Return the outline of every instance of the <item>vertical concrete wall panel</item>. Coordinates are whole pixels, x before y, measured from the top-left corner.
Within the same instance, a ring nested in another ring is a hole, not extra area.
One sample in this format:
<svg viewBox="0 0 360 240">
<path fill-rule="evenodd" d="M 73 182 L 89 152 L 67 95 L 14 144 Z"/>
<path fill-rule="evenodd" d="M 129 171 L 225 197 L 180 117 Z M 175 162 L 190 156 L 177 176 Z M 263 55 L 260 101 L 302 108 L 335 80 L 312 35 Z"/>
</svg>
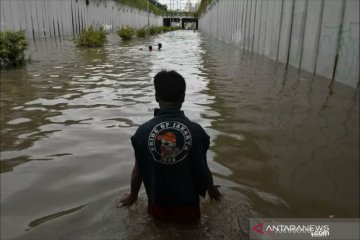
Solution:
<svg viewBox="0 0 360 240">
<path fill-rule="evenodd" d="M 341 13 L 342 13 L 343 1 L 333 0 L 328 0 L 324 2 L 324 10 L 321 31 L 319 47 L 316 67 L 316 74 L 324 76 L 328 78 L 332 78 L 335 63 L 335 59 L 337 50 L 337 46 L 339 38 L 339 33 L 341 25 L 342 18 Z"/>
<path fill-rule="evenodd" d="M 29 2 L 24 0 L 23 2 L 22 0 L 23 9 L 27 9 L 24 11 L 25 17 L 24 15 L 26 23 L 25 26 L 26 35 L 28 36 L 32 36 L 32 30 L 31 32 L 32 26 L 31 16 L 29 11 L 30 9 Z"/>
<path fill-rule="evenodd" d="M 260 29 L 259 42 L 259 48 L 258 53 L 260 54 L 264 54 L 265 41 L 266 33 L 267 14 L 267 0 L 261 0 L 261 13 L 260 11 L 261 17 Z"/>
<path fill-rule="evenodd" d="M 360 26 L 359 13 L 359 0 L 348 0 L 345 2 L 345 6 L 344 19 L 339 43 L 338 56 L 338 60 L 336 68 L 335 76 L 335 80 L 351 86 L 355 87 L 359 85 L 359 46 L 359 30 Z M 354 21 L 355 18 L 359 21 Z"/>
<path fill-rule="evenodd" d="M 251 0 L 250 0 L 248 6 L 248 22 L 247 35 L 248 40 L 246 45 L 246 49 L 250 51 L 251 51 L 251 47 L 253 40 L 253 36 L 252 34 L 254 26 L 254 7 L 255 1 Z"/>
<path fill-rule="evenodd" d="M 223 14 L 224 14 L 223 9 L 223 3 L 221 2 L 219 2 L 218 6 L 219 10 L 218 15 L 219 16 L 218 23 L 218 39 L 222 40 L 223 28 L 223 22 L 222 22 L 224 17 Z"/>
<path fill-rule="evenodd" d="M 230 41 L 233 43 L 231 44 L 235 44 L 235 34 L 234 29 L 236 29 L 236 14 L 237 16 L 236 7 L 236 2 L 237 1 L 233 0 L 232 5 L 231 7 L 230 5 L 232 15 L 231 20 L 231 26 L 230 30 L 229 30 L 231 34 L 230 35 Z"/>
<path fill-rule="evenodd" d="M 301 59 L 302 43 L 302 37 L 304 33 L 305 16 L 305 12 L 306 0 L 296 0 L 295 3 L 293 17 L 292 31 L 291 36 L 290 51 L 289 64 L 298 68 L 299 68 Z"/>
<path fill-rule="evenodd" d="M 271 36 L 273 29 L 274 8 L 275 7 L 274 2 L 275 1 L 270 1 L 272 2 L 268 2 L 268 4 L 266 16 L 266 29 L 265 40 L 264 55 L 268 57 L 269 57 L 270 53 L 271 45 Z"/>
<path fill-rule="evenodd" d="M 307 15 L 305 25 L 306 26 L 304 34 L 303 53 L 301 63 L 301 68 L 311 73 L 313 73 L 315 69 L 315 62 L 318 49 L 319 33 L 320 29 L 321 19 L 320 19 L 322 7 L 321 0 L 313 0 L 308 2 L 307 10 Z"/>
<path fill-rule="evenodd" d="M 236 20 L 235 27 L 234 29 L 233 29 L 235 37 L 235 41 L 234 44 L 239 45 L 240 37 L 239 31 L 240 25 L 240 15 L 241 17 L 240 11 L 240 7 L 241 1 L 236 1 L 235 10 L 236 8 L 236 15 L 235 22 Z"/>
<path fill-rule="evenodd" d="M 12 16 L 11 16 L 14 29 L 19 30 L 21 30 L 21 26 L 19 22 L 19 18 L 17 16 L 19 15 L 18 10 L 19 6 L 18 3 L 20 2 L 16 1 L 11 1 L 10 5 L 10 9 L 9 9 L 10 11 Z"/>
<path fill-rule="evenodd" d="M 260 0 L 256 0 L 256 14 L 254 28 L 254 38 L 253 47 L 252 51 L 257 53 L 258 52 L 259 38 L 260 33 L 259 31 L 260 27 L 261 13 L 261 4 Z"/>
<path fill-rule="evenodd" d="M 257 1 L 255 0 L 256 1 L 252 1 L 252 9 L 251 13 L 252 11 L 251 24 L 252 22 L 250 29 L 250 37 L 251 39 L 249 48 L 251 48 L 248 50 L 253 51 L 254 41 L 255 35 L 254 37 L 255 33 L 255 28 L 256 12 L 256 7 Z"/>
<path fill-rule="evenodd" d="M 271 26 L 272 32 L 271 30 L 269 41 L 270 39 L 270 47 L 269 54 L 268 56 L 272 59 L 276 60 L 278 51 L 279 35 L 280 29 L 280 25 L 282 5 L 283 0 L 275 0 L 272 4 L 272 13 L 273 17 L 271 22 Z"/>
<path fill-rule="evenodd" d="M 245 35 L 244 48 L 244 49 L 249 50 L 248 47 L 250 39 L 249 32 L 250 25 L 251 5 L 251 0 L 246 0 L 246 7 L 245 22 L 244 37 Z"/>
<path fill-rule="evenodd" d="M 285 0 L 283 4 L 283 10 L 281 26 L 280 39 L 278 53 L 278 61 L 283 63 L 287 63 L 287 60 L 289 52 L 290 38 L 291 30 L 292 14 L 294 2 L 294 0 Z"/>
<path fill-rule="evenodd" d="M 1 22 L 0 26 L 0 30 L 6 29 L 6 25 L 8 24 L 6 21 L 7 18 L 5 17 L 6 11 L 5 13 L 5 9 L 2 5 L 0 8 L 0 22 Z"/>
<path fill-rule="evenodd" d="M 225 37 L 227 32 L 226 27 L 227 27 L 226 25 L 226 21 L 228 17 L 227 14 L 227 8 L 226 10 L 227 3 L 226 5 L 223 1 L 221 4 L 222 13 L 221 14 L 221 36 L 223 41 L 226 41 L 226 37 Z"/>
<path fill-rule="evenodd" d="M 232 21 L 232 17 L 233 15 L 231 6 L 232 4 L 232 0 L 228 0 L 230 1 L 230 4 L 226 4 L 226 8 L 227 16 L 229 17 L 227 17 L 225 22 L 226 30 L 225 36 L 229 44 L 230 43 L 231 45 L 231 35 Z"/>
<path fill-rule="evenodd" d="M 234 44 L 237 45 L 238 43 L 238 32 L 237 34 L 239 15 L 240 15 L 238 10 L 239 5 L 239 1 L 235 1 L 234 6 L 234 11 L 235 15 L 234 18 L 234 28 L 232 30 L 233 34 Z"/>
<path fill-rule="evenodd" d="M 200 30 L 220 39 L 239 47 L 268 57 L 277 61 L 296 67 L 301 70 L 331 78 L 351 86 L 359 86 L 359 0 L 214 0 L 206 13 L 200 17 Z M 209 21 L 211 21 L 211 28 L 207 28 Z"/>
<path fill-rule="evenodd" d="M 246 18 L 245 20 L 246 14 L 246 0 L 241 0 L 241 26 L 240 24 L 241 37 L 240 46 L 243 47 L 245 42 L 245 28 Z"/>
</svg>

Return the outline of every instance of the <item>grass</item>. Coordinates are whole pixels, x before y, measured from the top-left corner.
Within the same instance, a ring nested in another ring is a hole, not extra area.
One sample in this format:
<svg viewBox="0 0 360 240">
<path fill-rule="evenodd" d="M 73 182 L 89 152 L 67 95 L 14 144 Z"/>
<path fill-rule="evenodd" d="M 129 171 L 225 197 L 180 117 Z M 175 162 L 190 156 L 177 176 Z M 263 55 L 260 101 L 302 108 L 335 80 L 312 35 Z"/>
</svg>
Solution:
<svg viewBox="0 0 360 240">
<path fill-rule="evenodd" d="M 104 46 L 104 45 L 107 41 L 106 35 L 108 34 L 104 31 L 102 27 L 98 30 L 97 30 L 92 26 L 91 25 L 88 29 L 81 31 L 78 37 L 75 41 L 77 47 L 82 47 L 95 48 Z"/>
<path fill-rule="evenodd" d="M 6 30 L 4 31 L 0 31 L 0 68 L 4 68 L 6 67 L 23 65 L 25 62 L 25 51 L 28 45 L 26 40 L 25 33 L 24 31 L 16 31 Z"/>
</svg>

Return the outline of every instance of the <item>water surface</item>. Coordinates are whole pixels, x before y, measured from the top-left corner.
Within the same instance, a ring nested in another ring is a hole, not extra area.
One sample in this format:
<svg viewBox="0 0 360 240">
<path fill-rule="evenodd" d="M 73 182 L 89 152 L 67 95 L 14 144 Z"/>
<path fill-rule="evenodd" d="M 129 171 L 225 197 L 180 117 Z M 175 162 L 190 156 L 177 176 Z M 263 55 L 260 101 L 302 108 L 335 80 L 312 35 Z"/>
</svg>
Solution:
<svg viewBox="0 0 360 240">
<path fill-rule="evenodd" d="M 249 217 L 359 217 L 359 97 L 358 90 L 289 68 L 261 56 L 246 52 L 192 31 L 178 31 L 124 44 L 116 35 L 109 35 L 109 43 L 102 49 L 79 49 L 70 41 L 59 42 L 45 39 L 29 46 L 32 62 L 22 68 L 1 72 L 1 239 L 185 239 L 243 239 L 247 232 Z M 129 208 L 115 209 L 115 204 L 122 194 L 129 190 L 130 176 L 134 161 L 133 153 L 129 139 L 139 125 L 152 117 L 155 103 L 152 78 L 161 69 L 178 70 L 187 80 L 187 93 L 183 109 L 188 117 L 202 125 L 212 138 L 208 159 L 211 169 L 224 197 L 220 203 L 213 203 L 207 198 L 201 201 L 202 217 L 200 224 L 193 226 L 160 225 L 153 222 L 146 213 L 146 196 L 142 188 L 138 202 Z M 162 41 L 163 51 L 147 51 L 148 44 L 155 45 Z"/>
</svg>

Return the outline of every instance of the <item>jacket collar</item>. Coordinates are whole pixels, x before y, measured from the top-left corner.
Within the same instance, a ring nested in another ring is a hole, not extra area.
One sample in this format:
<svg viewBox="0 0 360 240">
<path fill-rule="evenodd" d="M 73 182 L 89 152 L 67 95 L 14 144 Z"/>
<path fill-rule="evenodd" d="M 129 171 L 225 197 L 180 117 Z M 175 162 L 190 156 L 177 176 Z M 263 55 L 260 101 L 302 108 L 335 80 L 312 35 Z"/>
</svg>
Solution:
<svg viewBox="0 0 360 240">
<path fill-rule="evenodd" d="M 155 108 L 154 111 L 154 115 L 155 117 L 159 116 L 168 115 L 179 115 L 184 116 L 184 112 L 182 111 L 178 108 Z"/>
</svg>

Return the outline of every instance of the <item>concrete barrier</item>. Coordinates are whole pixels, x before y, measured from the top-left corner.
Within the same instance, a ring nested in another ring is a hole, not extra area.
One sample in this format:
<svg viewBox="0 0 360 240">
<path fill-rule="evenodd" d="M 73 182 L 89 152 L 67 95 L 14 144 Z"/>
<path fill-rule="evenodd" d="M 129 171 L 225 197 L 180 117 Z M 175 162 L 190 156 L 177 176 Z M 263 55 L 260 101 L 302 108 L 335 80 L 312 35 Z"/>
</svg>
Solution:
<svg viewBox="0 0 360 240">
<path fill-rule="evenodd" d="M 359 0 L 353 0 L 224 0 L 214 0 L 212 4 L 208 6 L 207 11 L 199 18 L 199 30 L 211 36 L 249 51 L 266 56 L 274 60 L 314 74 L 323 76 L 353 87 L 359 87 Z"/>
<path fill-rule="evenodd" d="M 148 20 L 148 13 L 135 8 L 123 5 L 111 0 L 107 1 L 93 0 L 89 1 L 81 0 L 0 0 L 1 10 L 1 21 L 0 30 L 25 30 L 28 39 L 34 39 L 44 37 L 66 38 L 75 36 L 83 29 L 91 25 L 98 26 L 104 26 L 104 28 L 111 31 L 123 25 L 128 25 L 137 28 L 147 26 Z M 162 25 L 162 17 L 150 14 L 149 19 L 150 25 L 158 26 Z"/>
</svg>

